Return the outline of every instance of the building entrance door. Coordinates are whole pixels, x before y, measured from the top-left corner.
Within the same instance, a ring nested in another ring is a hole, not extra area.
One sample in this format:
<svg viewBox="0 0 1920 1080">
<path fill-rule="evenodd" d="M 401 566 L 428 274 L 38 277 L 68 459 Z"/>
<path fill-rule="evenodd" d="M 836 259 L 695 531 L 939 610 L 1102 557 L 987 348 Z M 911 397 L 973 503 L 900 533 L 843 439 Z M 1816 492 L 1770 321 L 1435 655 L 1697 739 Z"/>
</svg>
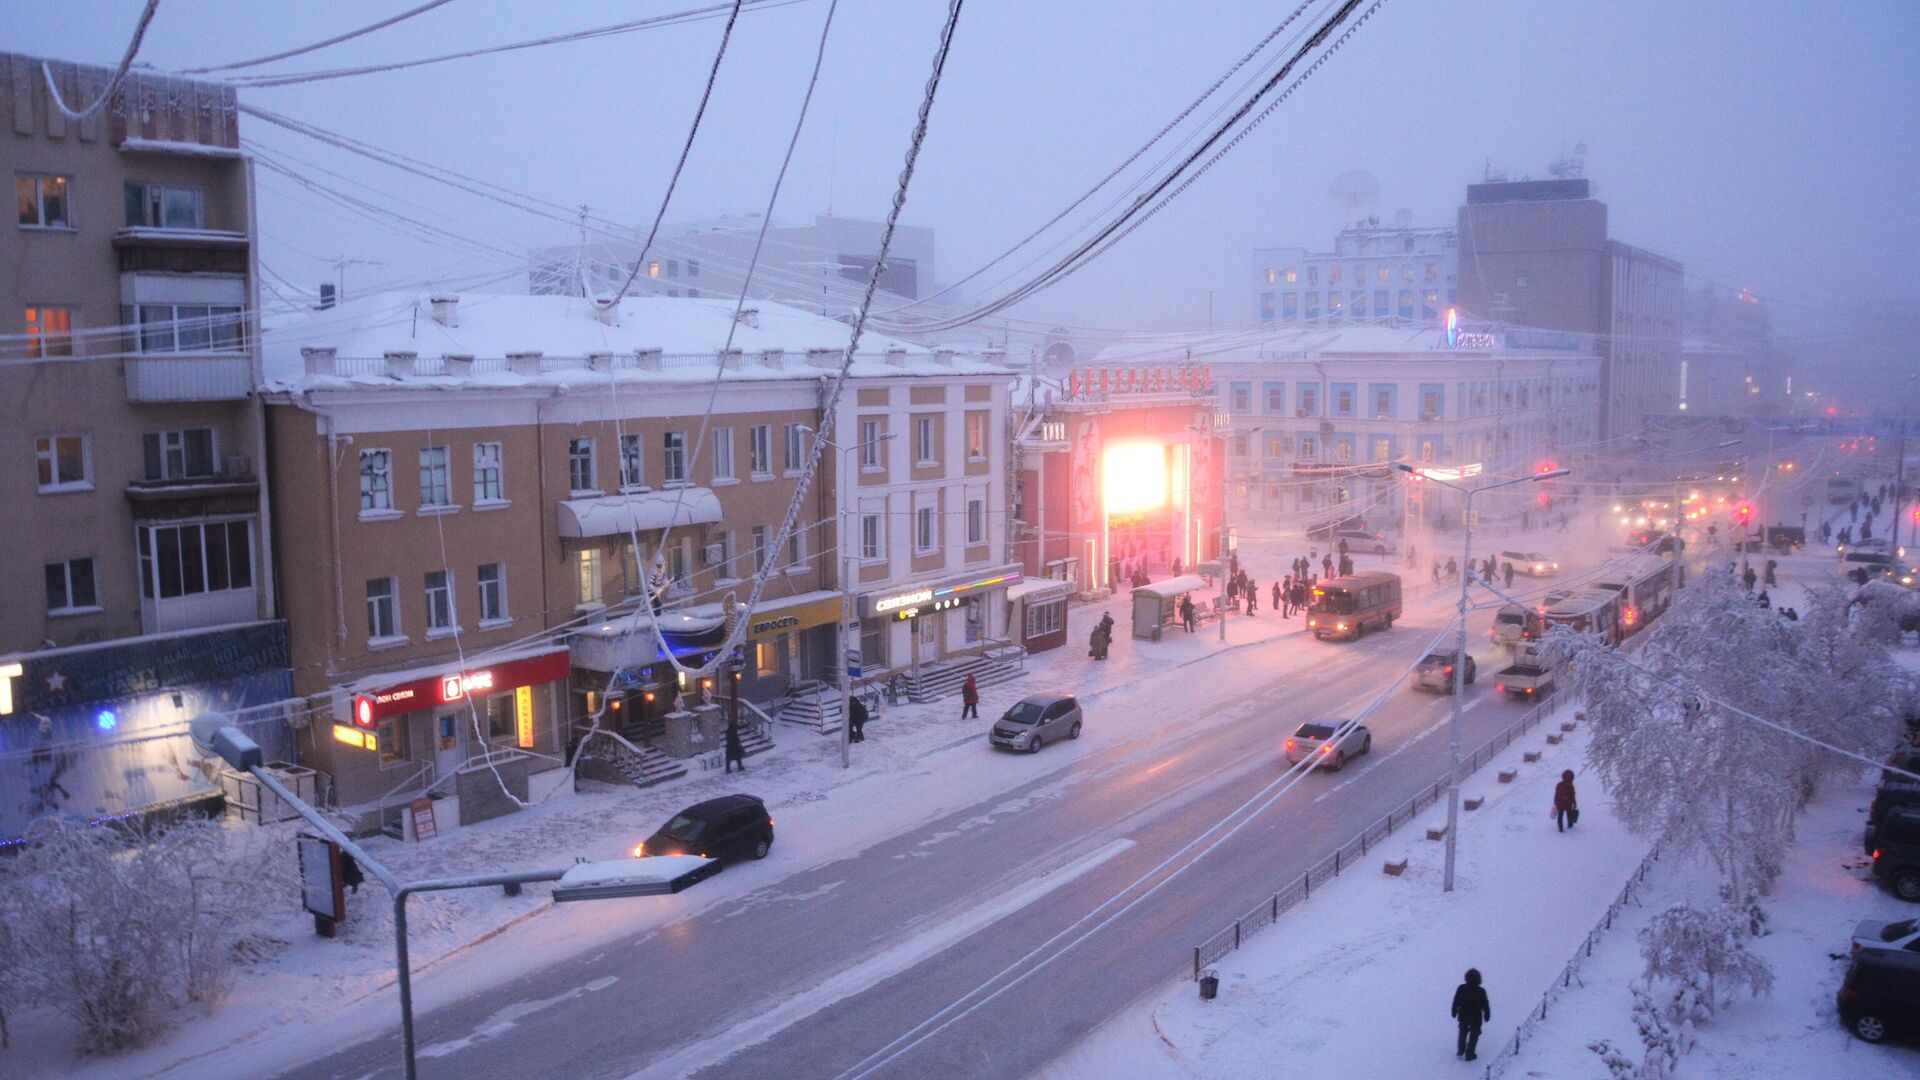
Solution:
<svg viewBox="0 0 1920 1080">
<path fill-rule="evenodd" d="M 442 781 L 453 774 L 465 763 L 468 748 L 472 743 L 472 720 L 464 707 L 442 711 L 433 720 L 432 744 L 435 757 L 435 782 Z M 446 781 L 437 790 L 445 794 L 453 794 L 452 781 Z"/>
<path fill-rule="evenodd" d="M 913 632 L 915 639 L 915 656 L 918 663 L 928 663 L 938 658 L 938 625 L 941 615 L 922 616 L 912 620 Z"/>
</svg>

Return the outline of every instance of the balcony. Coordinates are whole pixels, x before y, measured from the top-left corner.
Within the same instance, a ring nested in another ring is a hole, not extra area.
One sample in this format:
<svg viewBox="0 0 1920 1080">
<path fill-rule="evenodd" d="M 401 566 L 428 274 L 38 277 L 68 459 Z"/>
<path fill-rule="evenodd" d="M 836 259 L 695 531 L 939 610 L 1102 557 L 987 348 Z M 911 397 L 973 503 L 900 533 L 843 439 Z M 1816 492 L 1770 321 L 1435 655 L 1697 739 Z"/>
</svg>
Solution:
<svg viewBox="0 0 1920 1080">
<path fill-rule="evenodd" d="M 163 403 L 246 400 L 253 389 L 252 359 L 246 352 L 211 352 L 203 353 L 126 354 L 123 363 L 129 401 L 136 403 Z"/>
<path fill-rule="evenodd" d="M 118 254 L 121 272 L 202 273 L 245 274 L 248 270 L 248 238 L 245 233 L 221 230 L 142 227 L 127 227 L 115 233 L 112 243 Z"/>
<path fill-rule="evenodd" d="M 259 481 L 250 459 L 244 456 L 232 456 L 219 463 L 213 475 L 134 481 L 127 486 L 126 493 L 134 519 L 153 520 L 255 513 L 258 507 Z"/>
</svg>

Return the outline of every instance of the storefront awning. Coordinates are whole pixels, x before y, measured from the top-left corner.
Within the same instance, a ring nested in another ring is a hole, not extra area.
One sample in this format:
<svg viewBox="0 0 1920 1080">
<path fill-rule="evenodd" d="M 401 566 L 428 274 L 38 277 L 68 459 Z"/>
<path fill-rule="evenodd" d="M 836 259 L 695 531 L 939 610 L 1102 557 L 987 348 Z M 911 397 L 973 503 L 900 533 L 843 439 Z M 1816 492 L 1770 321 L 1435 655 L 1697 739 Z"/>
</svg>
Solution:
<svg viewBox="0 0 1920 1080">
<path fill-rule="evenodd" d="M 558 534 L 564 538 L 590 538 L 636 532 L 648 532 L 689 525 L 717 523 L 723 516 L 718 497 L 708 488 L 689 487 L 667 491 L 566 500 L 558 503 Z"/>
<path fill-rule="evenodd" d="M 1034 579 L 1030 578 L 1008 588 L 1007 597 L 1008 602 L 1025 601 L 1029 603 L 1063 597 L 1071 591 L 1073 583 L 1065 580 L 1042 578 Z"/>
<path fill-rule="evenodd" d="M 750 641 L 837 622 L 843 611 L 843 596 L 837 591 L 819 590 L 788 597 L 763 601 L 747 618 L 746 640 Z"/>
<path fill-rule="evenodd" d="M 1010 564 L 959 575 L 902 585 L 861 595 L 858 610 L 863 618 L 883 617 L 908 618 L 918 614 L 951 608 L 967 598 L 1018 584 L 1024 579 L 1021 564 Z"/>
</svg>

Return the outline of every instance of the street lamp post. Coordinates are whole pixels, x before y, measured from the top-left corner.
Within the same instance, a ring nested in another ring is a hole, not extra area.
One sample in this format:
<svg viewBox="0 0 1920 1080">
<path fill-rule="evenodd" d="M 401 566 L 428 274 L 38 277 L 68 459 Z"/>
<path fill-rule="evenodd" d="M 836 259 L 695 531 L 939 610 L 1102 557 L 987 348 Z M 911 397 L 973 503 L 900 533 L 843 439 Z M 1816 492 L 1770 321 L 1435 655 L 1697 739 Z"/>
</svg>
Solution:
<svg viewBox="0 0 1920 1080">
<path fill-rule="evenodd" d="M 1456 648 L 1453 662 L 1454 676 L 1449 735 L 1450 765 L 1443 890 L 1450 893 L 1454 889 L 1458 825 L 1461 746 L 1466 660 L 1466 623 L 1469 606 L 1468 586 L 1472 579 L 1471 537 L 1474 521 L 1472 507 L 1475 494 L 1522 483 L 1536 482 L 1568 475 L 1571 469 L 1560 468 L 1472 488 L 1437 479 L 1406 462 L 1393 462 L 1394 468 L 1462 493 L 1465 500 L 1463 516 L 1463 547 L 1461 585 L 1457 607 Z"/>
<path fill-rule="evenodd" d="M 850 728 L 851 674 L 850 666 L 853 615 L 852 608 L 852 548 L 848 540 L 849 506 L 849 491 L 845 488 L 846 478 L 852 468 L 852 454 L 868 446 L 874 446 L 895 438 L 897 433 L 885 433 L 870 442 L 845 448 L 806 425 L 800 425 L 800 429 L 814 435 L 816 439 L 840 453 L 842 458 L 842 467 L 836 480 L 837 522 L 836 539 L 839 550 L 840 583 L 843 596 L 842 614 L 837 642 L 841 714 L 840 751 L 843 770 L 850 767 Z"/>
<path fill-rule="evenodd" d="M 1900 535 L 1901 531 L 1904 495 L 1907 433 L 1911 418 L 1911 408 L 1915 383 L 1920 374 L 1909 374 L 1903 402 L 1895 481 L 1892 496 L 1893 519 L 1890 543 L 1895 560 L 1901 559 Z"/>
</svg>

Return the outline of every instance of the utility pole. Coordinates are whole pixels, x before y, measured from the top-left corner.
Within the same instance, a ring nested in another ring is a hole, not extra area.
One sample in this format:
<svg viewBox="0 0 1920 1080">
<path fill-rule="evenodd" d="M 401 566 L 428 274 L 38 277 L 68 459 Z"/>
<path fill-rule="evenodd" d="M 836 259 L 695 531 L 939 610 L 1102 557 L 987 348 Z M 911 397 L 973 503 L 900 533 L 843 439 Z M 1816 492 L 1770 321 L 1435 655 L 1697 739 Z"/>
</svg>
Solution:
<svg viewBox="0 0 1920 1080">
<path fill-rule="evenodd" d="M 1907 432 L 1911 422 L 1911 409 L 1916 378 L 1920 377 L 1919 373 L 1908 375 L 1906 391 L 1903 400 L 1898 456 L 1893 494 L 1893 518 L 1890 542 L 1895 558 L 1900 559 L 1900 538 L 1903 512 L 1904 476 L 1907 442 Z"/>
</svg>

